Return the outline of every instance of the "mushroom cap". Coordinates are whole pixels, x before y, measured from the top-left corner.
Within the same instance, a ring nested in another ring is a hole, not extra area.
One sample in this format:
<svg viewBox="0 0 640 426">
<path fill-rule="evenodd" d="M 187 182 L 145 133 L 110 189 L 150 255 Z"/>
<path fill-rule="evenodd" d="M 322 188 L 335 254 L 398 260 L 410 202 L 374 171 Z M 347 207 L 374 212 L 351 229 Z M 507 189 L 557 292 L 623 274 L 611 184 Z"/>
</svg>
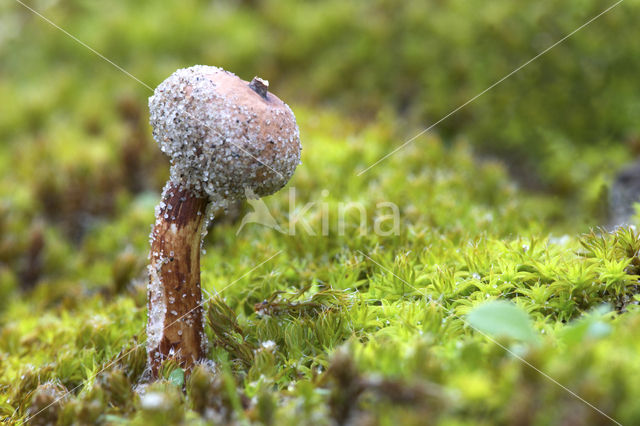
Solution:
<svg viewBox="0 0 640 426">
<path fill-rule="evenodd" d="M 159 85 L 149 99 L 150 117 L 154 138 L 171 161 L 171 181 L 188 188 L 197 194 L 218 201 L 227 201 L 244 198 L 248 193 L 262 197 L 274 193 L 286 184 L 300 162 L 301 147 L 299 133 L 294 114 L 288 106 L 272 93 L 267 93 L 263 80 L 255 79 L 251 84 L 223 69 L 211 66 L 196 65 L 192 67 L 178 70 Z"/>
</svg>

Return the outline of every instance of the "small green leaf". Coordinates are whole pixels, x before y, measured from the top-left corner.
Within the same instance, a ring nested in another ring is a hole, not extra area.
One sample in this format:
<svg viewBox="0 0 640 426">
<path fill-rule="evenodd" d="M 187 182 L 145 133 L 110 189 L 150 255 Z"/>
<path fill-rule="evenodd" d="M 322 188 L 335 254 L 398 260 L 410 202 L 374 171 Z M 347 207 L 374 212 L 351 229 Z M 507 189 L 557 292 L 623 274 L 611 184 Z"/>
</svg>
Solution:
<svg viewBox="0 0 640 426">
<path fill-rule="evenodd" d="M 178 368 L 173 371 L 170 374 L 168 378 L 170 382 L 179 387 L 182 387 L 184 384 L 184 370 L 180 368 Z"/>
<path fill-rule="evenodd" d="M 564 342 L 570 345 L 577 345 L 582 343 L 586 339 L 598 339 L 608 336 L 612 330 L 610 324 L 602 321 L 602 317 L 611 312 L 613 308 L 607 304 L 602 304 L 594 309 L 588 314 L 582 318 L 573 322 L 558 333 Z"/>
<path fill-rule="evenodd" d="M 493 337 L 507 337 L 531 343 L 537 343 L 538 337 L 532 326 L 528 314 L 511 302 L 501 301 L 493 301 L 481 305 L 472 310 L 467 317 L 468 322 L 474 328 Z"/>
</svg>

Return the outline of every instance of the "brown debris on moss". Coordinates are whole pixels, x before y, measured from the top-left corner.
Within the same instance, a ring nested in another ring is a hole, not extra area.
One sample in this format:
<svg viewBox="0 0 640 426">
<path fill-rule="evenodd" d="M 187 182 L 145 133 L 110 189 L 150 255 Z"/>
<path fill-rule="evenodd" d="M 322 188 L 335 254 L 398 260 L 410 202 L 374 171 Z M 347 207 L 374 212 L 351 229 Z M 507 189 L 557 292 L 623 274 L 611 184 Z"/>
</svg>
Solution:
<svg viewBox="0 0 640 426">
<path fill-rule="evenodd" d="M 44 426 L 56 424 L 60 415 L 67 393 L 67 389 L 59 383 L 53 382 L 45 382 L 34 391 L 30 406 L 27 411 L 27 423 L 31 426 Z"/>
<path fill-rule="evenodd" d="M 424 418 L 435 417 L 437 413 L 446 403 L 447 398 L 443 389 L 436 384 L 425 382 L 408 383 L 401 380 L 361 374 L 358 370 L 351 356 L 345 350 L 338 350 L 334 355 L 323 381 L 327 380 L 331 390 L 329 401 L 330 415 L 338 425 L 348 424 L 361 414 L 361 402 L 365 396 L 374 398 L 378 403 L 388 403 L 411 406 L 415 410 L 425 415 Z"/>
<path fill-rule="evenodd" d="M 316 293 L 306 299 L 301 299 L 304 295 L 311 287 L 307 286 L 294 293 L 287 293 L 280 291 L 276 291 L 267 299 L 254 305 L 254 309 L 257 314 L 265 316 L 277 316 L 288 315 L 296 317 L 316 315 L 320 313 L 344 307 L 348 305 L 349 301 L 349 296 L 346 292 L 330 289 L 323 290 Z"/>
</svg>

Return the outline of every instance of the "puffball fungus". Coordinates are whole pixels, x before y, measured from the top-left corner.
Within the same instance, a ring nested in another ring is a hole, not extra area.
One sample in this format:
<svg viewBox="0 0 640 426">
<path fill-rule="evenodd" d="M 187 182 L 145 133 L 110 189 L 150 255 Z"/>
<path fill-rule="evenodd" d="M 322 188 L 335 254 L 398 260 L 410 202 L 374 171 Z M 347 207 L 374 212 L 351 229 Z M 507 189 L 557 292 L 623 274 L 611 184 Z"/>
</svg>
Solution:
<svg viewBox="0 0 640 426">
<path fill-rule="evenodd" d="M 268 91 L 268 82 L 255 77 L 250 84 L 231 73 L 217 67 L 197 65 L 177 71 L 159 85 L 149 100 L 150 118 L 154 138 L 171 161 L 170 178 L 163 190 L 161 203 L 156 207 L 156 221 L 150 237 L 150 255 L 148 297 L 147 351 L 149 364 L 155 376 L 164 358 L 173 357 L 187 371 L 197 361 L 205 358 L 207 350 L 200 284 L 200 254 L 201 240 L 211 218 L 210 212 L 234 200 L 243 199 L 247 193 L 262 197 L 276 192 L 288 182 L 300 161 L 300 146 L 299 132 L 294 115 L 287 105 Z"/>
</svg>

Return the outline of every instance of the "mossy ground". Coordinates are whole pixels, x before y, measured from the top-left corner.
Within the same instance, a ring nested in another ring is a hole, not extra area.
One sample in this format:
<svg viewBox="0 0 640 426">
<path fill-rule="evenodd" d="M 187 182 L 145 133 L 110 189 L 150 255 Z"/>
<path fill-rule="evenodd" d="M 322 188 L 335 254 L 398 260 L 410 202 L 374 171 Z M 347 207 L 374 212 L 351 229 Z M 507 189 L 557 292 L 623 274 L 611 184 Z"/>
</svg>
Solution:
<svg viewBox="0 0 640 426">
<path fill-rule="evenodd" d="M 535 87 L 540 77 L 520 79 L 496 94 L 504 103 L 489 101 L 474 110 L 482 117 L 464 116 L 450 122 L 439 137 L 431 132 L 361 176 L 356 175 L 417 130 L 410 117 L 444 113 L 508 71 L 504 51 L 534 56 L 520 45 L 510 47 L 490 23 L 499 18 L 514 25 L 521 40 L 531 40 L 535 26 L 529 15 L 504 1 L 482 15 L 458 1 L 432 11 L 440 16 L 423 27 L 411 18 L 414 38 L 400 37 L 413 8 L 386 15 L 385 1 L 368 8 L 340 2 L 296 7 L 260 1 L 258 11 L 235 3 L 212 8 L 195 1 L 160 8 L 152 3 L 120 4 L 101 16 L 85 2 L 67 1 L 44 9 L 50 17 L 145 81 L 157 82 L 179 67 L 205 61 L 241 72 L 264 70 L 296 111 L 304 145 L 302 163 L 287 188 L 264 201 L 283 232 L 254 224 L 242 227 L 230 217 L 220 217 L 205 241 L 202 265 L 212 363 L 200 366 L 188 378 L 169 361 L 163 370 L 163 379 L 140 389 L 145 365 L 146 280 L 144 270 L 153 211 L 169 167 L 150 138 L 145 105 L 148 92 L 18 7 L 9 7 L 6 20 L 31 32 L 2 45 L 0 94 L 14 103 L 0 115 L 0 418 L 11 423 L 58 424 L 203 424 L 207 423 L 320 424 L 350 422 L 366 424 L 610 424 L 601 411 L 622 424 L 639 423 L 640 319 L 638 288 L 640 238 L 632 227 L 610 232 L 598 229 L 603 184 L 632 151 L 636 128 L 628 119 L 638 98 L 630 91 L 634 62 L 628 63 L 619 82 L 602 88 L 598 75 L 631 56 L 637 47 L 620 35 L 595 72 L 574 83 L 577 64 L 541 92 L 507 128 L 480 119 L 510 108 L 506 95 L 519 96 L 518 86 Z M 469 84 L 458 93 L 456 80 L 434 70 L 437 60 L 419 55 L 414 43 L 430 32 L 451 37 L 443 46 L 469 46 L 482 27 L 494 43 L 442 66 Z M 531 153 L 538 179 L 558 183 L 553 192 L 531 193 L 515 183 L 504 163 L 487 157 L 510 140 L 516 153 L 523 153 L 542 137 Z M 399 79 L 384 80 L 391 65 L 375 54 L 376 40 L 401 43 L 403 69 L 434 92 L 410 98 L 413 108 L 401 107 L 411 92 Z M 624 115 L 591 105 L 573 110 L 560 94 L 568 88 L 603 91 L 619 99 Z M 602 6 L 596 2 L 573 2 L 559 11 L 577 21 Z M 586 121 L 598 121 L 598 144 L 569 140 Z M 346 28 L 366 35 L 349 44 L 333 35 L 359 11 L 367 18 Z M 602 44 L 593 34 L 566 50 L 582 57 Z M 398 235 L 389 232 L 385 201 L 399 208 Z M 440 27 L 462 13 L 475 18 L 452 33 Z M 349 209 L 341 232 L 340 206 L 351 202 L 362 206 L 367 218 L 363 226 L 358 209 Z M 328 67 L 332 61 L 362 72 L 355 83 L 340 79 L 346 69 Z M 557 59 L 537 70 L 544 76 L 570 62 Z M 601 23 L 612 32 L 629 14 L 620 14 Z M 497 132 L 495 149 L 481 150 L 493 129 Z M 535 135 L 525 132 L 537 113 L 541 117 Z M 356 113 L 357 100 L 378 113 Z M 307 51 L 317 52 L 322 61 L 309 65 Z M 134 57 L 122 46 L 135 46 L 144 53 Z M 317 100 L 335 99 L 340 106 L 318 105 Z M 542 16 L 553 15 L 556 6 L 544 6 Z M 485 67 L 471 67 L 477 57 L 486 59 Z M 556 119 L 564 111 L 571 119 Z"/>
</svg>

